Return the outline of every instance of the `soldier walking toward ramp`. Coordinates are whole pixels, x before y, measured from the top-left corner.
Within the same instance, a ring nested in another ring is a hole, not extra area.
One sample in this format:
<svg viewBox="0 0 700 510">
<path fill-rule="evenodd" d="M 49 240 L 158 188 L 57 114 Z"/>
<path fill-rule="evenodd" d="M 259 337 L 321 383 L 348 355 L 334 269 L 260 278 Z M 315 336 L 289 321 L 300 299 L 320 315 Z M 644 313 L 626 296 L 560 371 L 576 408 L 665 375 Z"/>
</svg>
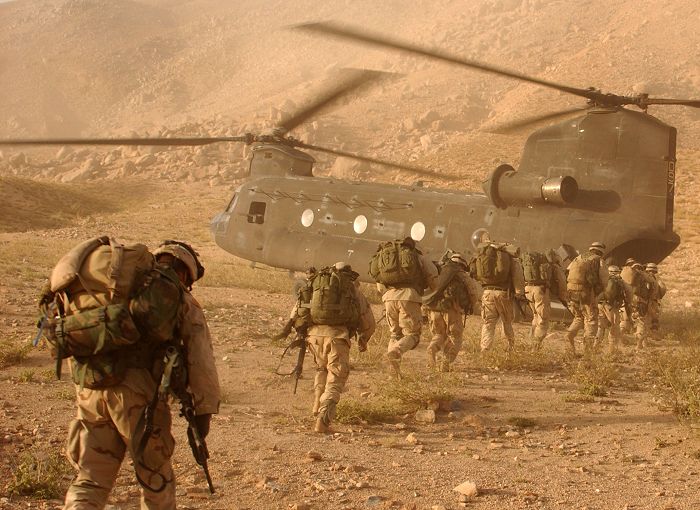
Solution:
<svg viewBox="0 0 700 510">
<path fill-rule="evenodd" d="M 649 303 L 656 298 L 657 290 L 655 281 L 650 274 L 644 271 L 644 266 L 640 263 L 633 259 L 628 259 L 626 264 L 621 273 L 622 279 L 632 288 L 633 296 L 631 310 L 631 314 L 627 314 L 624 324 L 624 331 L 630 331 L 633 329 L 637 349 L 643 349 L 646 345 L 646 341 L 650 326 Z"/>
<path fill-rule="evenodd" d="M 608 277 L 608 273 L 602 262 L 602 257 L 606 246 L 599 242 L 593 242 L 589 248 L 588 253 L 581 254 L 572 261 L 568 268 L 567 285 L 569 309 L 574 317 L 568 329 L 566 337 L 569 343 L 571 353 L 575 355 L 575 338 L 579 330 L 583 329 L 583 341 L 585 354 L 591 352 L 597 332 L 598 316 L 597 297 L 604 290 Z"/>
<path fill-rule="evenodd" d="M 424 301 L 428 314 L 432 338 L 427 350 L 429 358 L 429 366 L 435 369 L 437 361 L 436 357 L 439 352 L 443 352 L 443 359 L 440 367 L 441 371 L 449 371 L 451 363 L 455 360 L 462 346 L 464 325 L 463 316 L 473 313 L 473 309 L 477 306 L 479 297 L 476 283 L 468 274 L 468 264 L 461 254 L 453 252 L 449 259 L 442 267 L 437 280 L 436 289 L 424 297 Z"/>
<path fill-rule="evenodd" d="M 661 302 L 667 291 L 666 285 L 658 275 L 658 266 L 654 263 L 647 263 L 644 270 L 655 280 L 655 292 L 654 298 L 650 299 L 649 306 L 649 323 L 651 334 L 655 336 L 658 336 L 660 325 Z"/>
<path fill-rule="evenodd" d="M 621 310 L 623 308 L 628 311 L 631 309 L 632 296 L 633 294 L 632 289 L 621 279 L 621 269 L 617 266 L 608 266 L 609 277 L 604 290 L 600 296 L 598 304 L 598 327 L 594 349 L 597 351 L 601 349 L 605 340 L 606 333 L 608 336 L 608 349 L 610 353 L 616 352 L 620 344 L 621 334 L 620 328 Z"/>
<path fill-rule="evenodd" d="M 500 318 L 503 327 L 503 331 L 508 343 L 508 348 L 511 352 L 515 347 L 515 337 L 512 324 L 514 319 L 513 298 L 525 302 L 523 271 L 518 258 L 518 249 L 513 246 L 489 241 L 478 246 L 476 255 L 469 264 L 471 276 L 475 278 L 483 287 L 483 291 L 481 303 L 482 328 L 481 333 L 481 350 L 485 351 L 490 349 L 493 343 L 496 326 Z"/>
<path fill-rule="evenodd" d="M 535 342 L 535 348 L 540 349 L 548 330 L 551 313 L 551 298 L 552 292 L 566 303 L 566 276 L 560 264 L 560 259 L 554 250 L 549 250 L 546 255 L 538 252 L 526 252 L 521 255 L 521 260 L 525 283 L 525 294 L 533 314 L 533 318 L 529 337 Z"/>
<path fill-rule="evenodd" d="M 333 266 L 324 268 L 319 271 L 309 272 L 306 284 L 299 290 L 299 298 L 292 312 L 292 316 L 296 329 L 307 335 L 306 344 L 314 359 L 316 367 L 316 374 L 314 382 L 314 400 L 312 411 L 316 419 L 314 430 L 320 433 L 327 433 L 335 416 L 336 407 L 350 373 L 350 357 L 351 339 L 357 335 L 359 351 L 365 351 L 376 326 L 369 303 L 360 291 L 357 279 L 359 275 L 346 262 L 338 262 Z"/>
<path fill-rule="evenodd" d="M 389 368 L 394 376 L 400 378 L 400 365 L 403 354 L 416 348 L 420 340 L 422 321 L 421 307 L 423 294 L 426 289 L 433 289 L 438 272 L 434 264 L 416 248 L 416 243 L 411 237 L 380 244 L 377 251 L 370 261 L 369 274 L 375 279 L 379 291 L 383 293 L 382 298 L 391 336 L 386 357 Z"/>
</svg>

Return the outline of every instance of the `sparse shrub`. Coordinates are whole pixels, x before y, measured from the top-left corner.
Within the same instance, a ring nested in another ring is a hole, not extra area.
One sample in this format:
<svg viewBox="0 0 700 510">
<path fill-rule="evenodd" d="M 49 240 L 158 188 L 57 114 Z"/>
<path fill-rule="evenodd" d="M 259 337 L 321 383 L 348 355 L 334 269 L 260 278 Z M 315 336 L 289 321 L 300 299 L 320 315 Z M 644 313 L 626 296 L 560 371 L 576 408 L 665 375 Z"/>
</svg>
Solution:
<svg viewBox="0 0 700 510">
<path fill-rule="evenodd" d="M 16 380 L 19 382 L 25 383 L 34 382 L 35 380 L 35 370 L 31 369 L 27 369 L 23 371 L 17 376 Z"/>
<path fill-rule="evenodd" d="M 558 370 L 564 362 L 564 356 L 560 353 L 546 348 L 535 350 L 524 346 L 511 352 L 504 349 L 497 348 L 476 354 L 469 361 L 470 367 L 476 369 L 495 369 L 508 371 L 521 370 L 533 372 L 546 372 Z"/>
<path fill-rule="evenodd" d="M 578 390 L 582 395 L 597 396 L 606 396 L 610 387 L 614 384 L 618 377 L 618 372 L 616 367 L 608 358 L 600 357 L 593 357 L 571 362 L 566 365 L 566 369 L 571 380 L 578 385 Z"/>
<path fill-rule="evenodd" d="M 441 402 L 448 402 L 455 399 L 456 391 L 459 384 L 456 375 L 449 373 L 410 373 L 405 375 L 399 380 L 392 380 L 386 383 L 379 391 L 388 398 L 396 400 L 411 411 L 428 407 Z"/>
<path fill-rule="evenodd" d="M 677 352 L 657 352 L 652 355 L 646 356 L 644 360 L 644 370 L 647 377 L 653 384 L 653 389 L 662 406 L 669 408 L 681 418 L 697 422 L 700 418 L 700 348 L 684 349 Z"/>
<path fill-rule="evenodd" d="M 262 267 L 254 268 L 242 262 L 219 261 L 208 264 L 206 274 L 199 283 L 204 286 L 215 287 L 233 287 L 260 290 L 283 294 L 292 294 L 294 282 L 289 276 L 288 271 Z"/>
<path fill-rule="evenodd" d="M 42 499 L 54 499 L 62 497 L 67 487 L 66 477 L 71 471 L 70 465 L 63 455 L 56 451 L 45 452 L 37 451 L 27 451 L 20 456 L 13 470 L 12 479 L 7 487 L 8 495 L 29 496 Z"/>
<path fill-rule="evenodd" d="M 568 394 L 563 396 L 563 401 L 569 403 L 591 403 L 595 402 L 595 398 L 591 395 L 579 394 Z"/>
<path fill-rule="evenodd" d="M 367 368 L 380 366 L 383 363 L 390 337 L 390 332 L 383 320 L 377 327 L 375 333 L 369 341 L 366 352 L 359 352 L 359 350 L 354 348 L 351 351 L 351 362 L 354 367 L 363 367 Z"/>
<path fill-rule="evenodd" d="M 23 343 L 19 344 L 16 342 L 9 340 L 0 340 L 0 368 L 4 368 L 21 363 L 27 356 L 32 346 L 30 343 Z"/>
<path fill-rule="evenodd" d="M 509 418 L 508 418 L 507 422 L 512 425 L 516 427 L 523 428 L 531 428 L 536 425 L 536 421 L 530 418 L 518 416 L 514 416 Z"/>
<path fill-rule="evenodd" d="M 363 399 L 345 398 L 341 399 L 337 406 L 336 413 L 336 421 L 346 424 L 377 423 L 381 423 L 394 421 L 397 417 L 410 411 L 406 407 L 401 405 L 398 401 L 381 397 L 370 399 Z"/>
</svg>

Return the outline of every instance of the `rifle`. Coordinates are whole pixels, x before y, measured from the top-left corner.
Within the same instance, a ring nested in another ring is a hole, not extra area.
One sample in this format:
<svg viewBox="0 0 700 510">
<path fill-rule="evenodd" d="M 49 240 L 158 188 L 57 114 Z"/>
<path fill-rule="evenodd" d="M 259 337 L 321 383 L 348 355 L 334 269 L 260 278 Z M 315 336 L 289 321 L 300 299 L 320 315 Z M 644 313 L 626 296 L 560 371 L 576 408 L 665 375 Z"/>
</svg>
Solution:
<svg viewBox="0 0 700 510">
<path fill-rule="evenodd" d="M 195 461 L 203 468 L 210 493 L 215 493 L 207 462 L 209 455 L 207 446 L 199 431 L 196 422 L 196 415 L 192 395 L 187 389 L 187 370 L 179 347 L 169 346 L 166 350 L 164 358 L 164 367 L 159 385 L 152 399 L 144 410 L 137 426 L 137 430 L 143 429 L 142 436 L 136 444 L 135 457 L 135 462 L 139 462 L 144 468 L 149 469 L 140 462 L 144 450 L 153 430 L 153 419 L 155 408 L 160 399 L 165 399 L 170 394 L 174 395 L 180 402 L 180 415 L 186 419 L 188 424 L 187 437 Z M 155 490 L 144 483 L 137 474 L 137 478 L 142 485 L 156 492 L 162 491 L 168 481 L 164 480 L 163 485 Z"/>
<path fill-rule="evenodd" d="M 298 347 L 299 349 L 296 365 L 292 371 L 288 373 L 283 373 L 279 372 L 280 367 L 279 364 L 275 372 L 277 375 L 288 376 L 294 375 L 295 379 L 293 394 L 296 394 L 299 378 L 300 380 L 303 370 L 303 366 L 307 348 L 306 331 L 305 329 L 296 329 L 296 334 L 295 338 L 284 350 L 280 359 L 280 365 L 287 352 Z"/>
</svg>

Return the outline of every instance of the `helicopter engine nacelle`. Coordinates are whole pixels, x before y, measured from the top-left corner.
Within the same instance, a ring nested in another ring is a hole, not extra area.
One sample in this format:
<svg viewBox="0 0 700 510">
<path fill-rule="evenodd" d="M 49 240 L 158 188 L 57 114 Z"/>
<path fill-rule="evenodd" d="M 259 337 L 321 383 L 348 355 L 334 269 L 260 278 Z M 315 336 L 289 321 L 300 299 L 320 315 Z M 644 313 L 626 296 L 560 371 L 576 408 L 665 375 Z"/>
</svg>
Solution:
<svg viewBox="0 0 700 510">
<path fill-rule="evenodd" d="M 563 206 L 569 205 L 575 200 L 578 193 L 578 183 L 572 176 L 549 177 L 536 175 L 528 175 L 517 172 L 511 165 L 499 165 L 484 185 L 485 192 L 495 206 L 505 209 L 509 206 L 529 206 L 537 204 L 549 204 Z"/>
</svg>

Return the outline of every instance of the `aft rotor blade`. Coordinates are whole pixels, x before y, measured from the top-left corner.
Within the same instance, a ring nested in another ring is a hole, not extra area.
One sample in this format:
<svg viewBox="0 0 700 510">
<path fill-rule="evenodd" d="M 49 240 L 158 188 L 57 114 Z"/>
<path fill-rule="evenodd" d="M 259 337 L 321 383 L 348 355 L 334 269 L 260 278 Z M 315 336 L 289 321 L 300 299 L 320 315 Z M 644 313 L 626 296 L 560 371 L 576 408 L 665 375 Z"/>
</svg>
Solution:
<svg viewBox="0 0 700 510">
<path fill-rule="evenodd" d="M 185 138 L 77 138 L 53 139 L 20 139 L 0 140 L 0 145 L 6 146 L 11 145 L 97 145 L 119 146 L 123 145 L 140 146 L 197 146 L 225 142 L 247 142 L 248 138 L 244 136 L 238 136 L 236 137 L 207 137 Z"/>
<path fill-rule="evenodd" d="M 393 77 L 400 76 L 398 74 L 378 71 L 359 69 L 344 69 L 343 73 L 345 76 L 337 85 L 325 91 L 314 101 L 308 104 L 278 125 L 287 132 L 302 124 L 322 110 L 330 107 L 349 94 L 371 83 L 375 83 L 381 80 Z"/>
<path fill-rule="evenodd" d="M 493 129 L 489 129 L 490 132 L 497 134 L 512 134 L 523 128 L 531 126 L 531 125 L 566 117 L 587 111 L 589 108 L 582 108 L 578 107 L 550 113 L 549 114 L 534 116 L 500 125 Z"/>
<path fill-rule="evenodd" d="M 460 57 L 438 49 L 431 49 L 385 36 L 332 22 L 317 22 L 297 25 L 292 28 L 304 31 L 357 41 L 376 46 L 398 50 L 474 69 L 539 85 L 594 100 L 599 99 L 603 94 L 594 90 L 576 88 L 528 76 Z"/>
<path fill-rule="evenodd" d="M 299 142 L 295 146 L 307 149 L 350 158 L 358 160 L 406 170 L 416 174 L 443 179 L 452 180 L 459 180 L 458 177 L 447 175 L 419 167 L 402 164 L 382 159 L 363 156 L 348 152 L 339 150 L 326 148 Z"/>
</svg>

